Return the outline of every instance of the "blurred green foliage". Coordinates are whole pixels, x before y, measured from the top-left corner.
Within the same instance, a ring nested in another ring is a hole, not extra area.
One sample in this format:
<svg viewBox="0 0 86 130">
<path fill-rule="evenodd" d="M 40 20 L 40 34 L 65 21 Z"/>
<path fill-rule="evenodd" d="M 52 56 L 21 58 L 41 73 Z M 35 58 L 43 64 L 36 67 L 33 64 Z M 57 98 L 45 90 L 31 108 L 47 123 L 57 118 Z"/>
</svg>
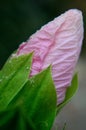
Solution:
<svg viewBox="0 0 86 130">
<path fill-rule="evenodd" d="M 17 48 L 20 43 L 28 39 L 31 34 L 33 33 L 43 25 L 54 18 L 62 13 L 67 10 L 71 8 L 77 8 L 83 11 L 84 19 L 84 23 L 86 23 L 86 1 L 84 0 L 0 0 L 0 69 L 10 54 Z M 84 50 L 85 50 L 86 46 L 84 43 L 83 46 Z M 85 44 L 85 40 L 84 38 L 84 42 Z M 84 52 L 86 52 L 85 51 L 81 51 Z M 84 54 L 83 52 L 82 54 Z"/>
</svg>

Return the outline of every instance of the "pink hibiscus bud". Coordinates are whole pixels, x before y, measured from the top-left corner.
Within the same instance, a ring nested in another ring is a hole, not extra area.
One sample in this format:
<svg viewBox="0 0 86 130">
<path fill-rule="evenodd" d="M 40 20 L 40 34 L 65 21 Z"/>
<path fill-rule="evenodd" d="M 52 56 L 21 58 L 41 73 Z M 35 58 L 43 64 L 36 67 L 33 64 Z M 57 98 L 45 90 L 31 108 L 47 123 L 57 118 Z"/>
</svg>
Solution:
<svg viewBox="0 0 86 130">
<path fill-rule="evenodd" d="M 41 71 L 46 68 L 50 65 L 52 65 L 52 77 L 56 88 L 58 103 L 59 104 L 63 102 L 65 98 L 65 94 L 68 86 L 70 86 L 72 78 L 74 73 L 74 69 L 78 59 L 80 53 L 83 37 L 83 22 L 82 15 L 81 11 L 80 11 L 76 9 L 70 9 L 70 10 L 66 12 L 44 26 L 34 34 L 25 42 L 20 45 L 17 52 L 17 55 L 20 55 L 32 52 L 34 52 L 33 60 L 30 75 L 31 76 L 38 74 Z"/>
</svg>

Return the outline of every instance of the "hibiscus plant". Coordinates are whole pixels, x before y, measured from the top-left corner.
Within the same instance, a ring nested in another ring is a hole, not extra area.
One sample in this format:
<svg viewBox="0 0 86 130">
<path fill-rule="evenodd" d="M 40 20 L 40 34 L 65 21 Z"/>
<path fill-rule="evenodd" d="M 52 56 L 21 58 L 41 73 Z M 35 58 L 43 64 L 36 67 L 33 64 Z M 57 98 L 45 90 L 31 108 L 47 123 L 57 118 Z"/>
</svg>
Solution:
<svg viewBox="0 0 86 130">
<path fill-rule="evenodd" d="M 77 75 L 74 70 L 80 54 L 82 44 L 83 36 L 83 20 L 81 11 L 74 9 L 70 9 L 63 14 L 56 18 L 52 21 L 45 25 L 28 39 L 27 41 L 22 43 L 17 50 L 17 51 L 10 56 L 3 67 L 0 71 L 0 130 L 11 130 L 9 129 L 16 130 L 50 130 L 56 117 L 64 106 L 69 101 L 76 91 L 78 86 L 78 80 Z"/>
</svg>

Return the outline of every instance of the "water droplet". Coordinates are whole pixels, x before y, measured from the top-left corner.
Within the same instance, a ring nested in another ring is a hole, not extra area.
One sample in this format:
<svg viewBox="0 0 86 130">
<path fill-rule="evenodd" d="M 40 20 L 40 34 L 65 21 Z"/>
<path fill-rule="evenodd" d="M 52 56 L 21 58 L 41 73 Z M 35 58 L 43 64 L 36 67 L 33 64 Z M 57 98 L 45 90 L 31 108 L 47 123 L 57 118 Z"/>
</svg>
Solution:
<svg viewBox="0 0 86 130">
<path fill-rule="evenodd" d="M 47 128 L 49 127 L 47 126 L 49 126 L 47 122 L 43 121 L 42 120 L 39 124 L 40 127 L 44 126 L 42 127 L 45 128 L 43 127 Z"/>
<path fill-rule="evenodd" d="M 31 81 L 31 84 L 35 83 L 34 82 L 33 78 Z"/>
<path fill-rule="evenodd" d="M 8 76 L 4 77 L 7 79 L 8 79 Z"/>
<path fill-rule="evenodd" d="M 12 53 L 12 57 L 15 57 L 16 56 L 15 52 L 13 55 Z"/>
<path fill-rule="evenodd" d="M 10 59 L 9 61 L 10 65 L 12 62 Z"/>
<path fill-rule="evenodd" d="M 6 76 L 2 76 L 2 79 L 6 78 L 4 77 Z"/>
<path fill-rule="evenodd" d="M 34 86 L 34 79 L 31 79 L 30 82 L 32 86 L 33 88 Z"/>
<path fill-rule="evenodd" d="M 2 79 L 0 79 L 0 82 L 2 82 Z"/>
<path fill-rule="evenodd" d="M 29 67 L 26 67 L 26 70 L 29 70 Z"/>
</svg>

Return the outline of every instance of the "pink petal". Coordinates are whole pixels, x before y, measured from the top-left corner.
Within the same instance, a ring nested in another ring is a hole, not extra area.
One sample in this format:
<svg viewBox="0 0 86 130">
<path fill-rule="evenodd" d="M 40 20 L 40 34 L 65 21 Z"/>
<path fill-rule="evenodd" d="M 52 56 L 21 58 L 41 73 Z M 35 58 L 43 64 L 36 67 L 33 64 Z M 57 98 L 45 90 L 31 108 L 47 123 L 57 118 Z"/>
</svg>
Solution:
<svg viewBox="0 0 86 130">
<path fill-rule="evenodd" d="M 67 87 L 71 84 L 72 76 L 73 78 L 74 69 L 78 59 L 80 53 L 83 37 L 83 24 L 82 15 L 81 11 L 80 11 L 76 9 L 72 9 L 68 11 L 56 18 L 55 19 L 44 26 L 38 31 L 30 37 L 28 41 L 20 45 L 19 49 L 18 50 L 17 55 L 19 55 L 27 53 L 34 51 L 34 55 L 31 73 L 30 76 L 32 76 L 36 74 L 47 67 L 51 64 L 52 64 L 52 75 L 55 85 L 57 93 L 58 103 L 58 104 L 62 102 L 64 100 Z"/>
</svg>

